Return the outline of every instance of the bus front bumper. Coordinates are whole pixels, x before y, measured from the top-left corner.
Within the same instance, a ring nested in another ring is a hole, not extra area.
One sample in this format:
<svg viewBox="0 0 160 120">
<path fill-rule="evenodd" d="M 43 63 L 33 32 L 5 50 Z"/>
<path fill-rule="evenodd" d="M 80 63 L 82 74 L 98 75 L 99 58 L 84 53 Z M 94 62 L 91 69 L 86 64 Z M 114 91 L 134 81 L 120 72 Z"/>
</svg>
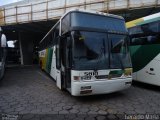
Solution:
<svg viewBox="0 0 160 120">
<path fill-rule="evenodd" d="M 109 80 L 93 81 L 87 82 L 89 81 L 81 82 L 83 81 L 79 82 L 76 82 L 72 81 L 71 85 L 72 83 L 71 94 L 74 96 L 80 96 L 91 95 L 100 94 L 104 94 L 120 91 L 126 89 L 130 87 L 132 83 L 132 78 L 124 78 L 126 79 L 121 79 Z"/>
</svg>

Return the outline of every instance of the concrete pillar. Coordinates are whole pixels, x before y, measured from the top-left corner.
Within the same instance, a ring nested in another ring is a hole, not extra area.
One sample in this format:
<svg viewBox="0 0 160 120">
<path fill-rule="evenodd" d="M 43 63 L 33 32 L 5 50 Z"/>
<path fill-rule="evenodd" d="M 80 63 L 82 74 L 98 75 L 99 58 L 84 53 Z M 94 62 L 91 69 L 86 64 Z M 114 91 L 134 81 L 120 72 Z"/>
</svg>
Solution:
<svg viewBox="0 0 160 120">
<path fill-rule="evenodd" d="M 24 65 L 23 60 L 23 56 L 22 47 L 21 40 L 22 42 L 21 37 L 19 32 L 18 38 L 19 42 L 19 47 L 20 45 L 19 49 L 20 47 L 20 59 L 21 65 Z"/>
</svg>

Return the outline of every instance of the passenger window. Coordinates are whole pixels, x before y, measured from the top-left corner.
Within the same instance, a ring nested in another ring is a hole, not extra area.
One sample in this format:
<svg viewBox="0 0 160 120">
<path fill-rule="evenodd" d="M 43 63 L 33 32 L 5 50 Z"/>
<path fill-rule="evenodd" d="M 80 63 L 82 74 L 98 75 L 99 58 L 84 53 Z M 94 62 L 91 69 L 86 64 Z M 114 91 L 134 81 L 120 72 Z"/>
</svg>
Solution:
<svg viewBox="0 0 160 120">
<path fill-rule="evenodd" d="M 140 37 L 136 38 L 132 38 L 131 41 L 131 45 L 144 45 L 155 44 L 159 44 L 159 37 L 158 36 L 150 35 L 148 36 Z"/>
</svg>

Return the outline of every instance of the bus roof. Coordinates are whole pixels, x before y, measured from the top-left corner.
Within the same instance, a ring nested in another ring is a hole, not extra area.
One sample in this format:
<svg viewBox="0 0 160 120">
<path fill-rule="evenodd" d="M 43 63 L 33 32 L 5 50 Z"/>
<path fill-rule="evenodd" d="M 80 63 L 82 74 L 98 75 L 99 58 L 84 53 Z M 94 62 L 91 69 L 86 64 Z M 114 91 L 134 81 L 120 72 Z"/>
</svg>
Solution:
<svg viewBox="0 0 160 120">
<path fill-rule="evenodd" d="M 126 23 L 126 27 L 128 28 L 135 27 L 136 26 L 145 24 L 153 22 L 160 20 L 160 12 L 155 14 L 154 14 L 144 17 L 131 21 Z"/>
<path fill-rule="evenodd" d="M 75 9 L 71 10 L 65 13 L 61 18 L 62 19 L 63 18 L 68 14 L 74 12 L 79 12 L 86 13 L 99 15 L 106 16 L 119 19 L 125 19 L 121 16 L 120 16 L 112 14 L 101 12 L 90 10 L 84 10 Z"/>
</svg>

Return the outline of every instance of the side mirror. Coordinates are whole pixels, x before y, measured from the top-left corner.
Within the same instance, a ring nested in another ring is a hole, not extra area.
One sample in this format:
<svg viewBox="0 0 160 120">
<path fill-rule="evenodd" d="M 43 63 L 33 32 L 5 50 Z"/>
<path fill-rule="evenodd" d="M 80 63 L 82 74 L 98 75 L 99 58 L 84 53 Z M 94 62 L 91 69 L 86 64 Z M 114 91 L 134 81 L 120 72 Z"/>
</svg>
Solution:
<svg viewBox="0 0 160 120">
<path fill-rule="evenodd" d="M 7 42 L 6 37 L 4 34 L 2 34 L 1 39 L 0 43 L 1 41 L 1 47 L 6 47 L 7 46 Z"/>
</svg>

